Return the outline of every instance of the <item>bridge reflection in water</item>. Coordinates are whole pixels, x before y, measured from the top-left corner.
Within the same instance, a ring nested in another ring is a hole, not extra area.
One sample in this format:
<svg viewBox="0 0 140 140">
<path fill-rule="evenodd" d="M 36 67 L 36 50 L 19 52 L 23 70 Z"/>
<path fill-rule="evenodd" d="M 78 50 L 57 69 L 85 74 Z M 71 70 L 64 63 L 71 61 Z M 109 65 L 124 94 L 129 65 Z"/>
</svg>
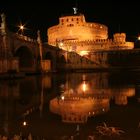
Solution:
<svg viewBox="0 0 140 140">
<path fill-rule="evenodd" d="M 31 76 L 21 79 L 13 80 L 9 80 L 0 81 L 0 134 L 4 134 L 10 136 L 14 134 L 19 134 L 21 131 L 23 135 L 27 135 L 31 132 L 33 136 L 41 136 L 49 139 L 50 140 L 55 139 L 59 140 L 65 135 L 70 136 L 74 134 L 77 127 L 81 137 L 77 140 L 83 139 L 84 140 L 95 130 L 96 126 L 104 122 L 110 125 L 115 126 L 121 127 L 129 132 L 124 139 L 130 138 L 130 134 L 133 140 L 135 140 L 135 137 L 140 137 L 139 133 L 137 133 L 139 130 L 137 126 L 140 120 L 139 99 L 140 75 L 135 73 L 126 75 L 128 74 L 96 73 L 73 73 L 69 74 L 61 74 L 38 76 Z M 131 121 L 130 121 L 128 116 L 131 116 Z"/>
</svg>

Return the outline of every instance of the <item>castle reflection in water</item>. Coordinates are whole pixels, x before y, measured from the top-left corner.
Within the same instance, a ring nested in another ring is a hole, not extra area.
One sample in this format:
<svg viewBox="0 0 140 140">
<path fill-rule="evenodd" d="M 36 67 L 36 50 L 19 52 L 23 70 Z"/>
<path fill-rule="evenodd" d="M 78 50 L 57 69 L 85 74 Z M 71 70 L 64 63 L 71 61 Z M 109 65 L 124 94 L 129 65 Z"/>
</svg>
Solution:
<svg viewBox="0 0 140 140">
<path fill-rule="evenodd" d="M 91 123 L 94 123 L 93 127 L 99 123 L 110 120 L 109 113 L 112 116 L 111 121 L 117 125 L 115 118 L 120 119 L 119 124 L 127 128 L 129 126 L 125 126 L 127 119 L 128 112 L 123 114 L 122 113 L 123 117 L 119 117 L 113 114 L 114 112 L 113 108 L 116 106 L 118 107 L 115 114 L 119 113 L 122 110 L 130 107 L 133 113 L 133 118 L 136 121 L 133 125 L 133 120 L 131 122 L 131 126 L 139 123 L 139 118 L 140 110 L 137 108 L 130 106 L 130 103 L 139 104 L 139 86 L 140 82 L 139 79 L 140 75 L 134 74 L 136 75 L 130 74 L 126 75 L 106 73 L 73 73 L 69 74 L 59 74 L 39 76 L 32 76 L 26 77 L 22 79 L 8 80 L 1 80 L 0 83 L 0 132 L 3 134 L 10 135 L 22 131 L 26 134 L 31 131 L 35 135 L 43 135 L 50 138 L 50 139 L 54 137 L 54 132 L 57 135 L 65 135 L 60 133 L 55 132 L 62 129 L 64 134 L 67 130 L 69 134 L 74 129 L 67 128 L 66 125 L 84 124 L 88 125 L 87 130 L 91 129 Z M 27 122 L 27 126 L 23 126 L 23 122 Z"/>
<path fill-rule="evenodd" d="M 78 123 L 82 123 L 86 122 L 88 117 L 90 117 L 107 112 L 110 108 L 110 99 L 115 100 L 115 103 L 119 105 L 126 105 L 127 103 L 127 98 L 135 95 L 135 89 L 134 87 L 130 87 L 112 88 L 109 87 L 108 79 L 107 78 L 108 74 L 96 74 L 90 75 L 90 77 L 83 74 L 82 77 L 78 77 L 78 82 L 80 83 L 75 83 L 75 79 L 73 75 L 69 80 L 68 79 L 65 85 L 60 85 L 60 86 L 63 91 L 63 93 L 58 97 L 57 97 L 50 101 L 50 110 L 53 112 L 62 116 L 62 121 L 67 122 Z"/>
</svg>

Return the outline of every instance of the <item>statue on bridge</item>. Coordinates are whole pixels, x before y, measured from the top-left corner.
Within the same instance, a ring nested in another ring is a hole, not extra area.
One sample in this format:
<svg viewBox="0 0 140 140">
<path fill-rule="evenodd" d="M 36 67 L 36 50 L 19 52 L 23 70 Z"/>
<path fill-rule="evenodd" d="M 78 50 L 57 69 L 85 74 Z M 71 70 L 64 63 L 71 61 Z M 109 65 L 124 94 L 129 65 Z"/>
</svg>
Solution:
<svg viewBox="0 0 140 140">
<path fill-rule="evenodd" d="M 2 13 L 1 16 L 1 22 L 2 20 L 1 25 L 1 30 L 3 34 L 6 34 L 6 17 L 4 13 Z"/>
</svg>

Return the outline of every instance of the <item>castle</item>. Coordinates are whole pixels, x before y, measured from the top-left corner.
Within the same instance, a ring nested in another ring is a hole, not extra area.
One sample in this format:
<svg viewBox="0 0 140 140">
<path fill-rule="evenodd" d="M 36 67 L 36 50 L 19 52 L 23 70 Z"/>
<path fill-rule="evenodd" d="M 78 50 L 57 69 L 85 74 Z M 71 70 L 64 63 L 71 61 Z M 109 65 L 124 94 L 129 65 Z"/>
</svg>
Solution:
<svg viewBox="0 0 140 140">
<path fill-rule="evenodd" d="M 113 35 L 113 39 L 109 39 L 108 36 L 108 27 L 105 25 L 98 23 L 90 22 L 86 22 L 85 17 L 83 14 L 77 14 L 77 12 L 76 12 L 72 15 L 59 17 L 59 24 L 51 27 L 48 30 L 48 44 L 53 45 L 51 46 L 56 46 L 60 48 L 69 52 L 75 52 L 82 56 L 89 55 L 91 52 L 105 50 L 124 50 L 133 49 L 134 47 L 134 43 L 132 42 L 127 42 L 126 39 L 126 34 L 124 33 L 116 33 Z"/>
</svg>

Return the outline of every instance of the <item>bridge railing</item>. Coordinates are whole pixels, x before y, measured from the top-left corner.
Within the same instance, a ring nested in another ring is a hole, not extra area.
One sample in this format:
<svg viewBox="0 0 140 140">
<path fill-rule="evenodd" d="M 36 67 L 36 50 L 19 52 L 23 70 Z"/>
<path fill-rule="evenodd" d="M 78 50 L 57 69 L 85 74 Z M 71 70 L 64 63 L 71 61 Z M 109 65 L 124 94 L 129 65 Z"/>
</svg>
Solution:
<svg viewBox="0 0 140 140">
<path fill-rule="evenodd" d="M 34 43 L 37 43 L 37 40 L 24 35 L 19 34 L 17 33 L 13 33 L 14 35 L 13 36 L 19 39 L 23 39 L 22 40 Z"/>
</svg>

